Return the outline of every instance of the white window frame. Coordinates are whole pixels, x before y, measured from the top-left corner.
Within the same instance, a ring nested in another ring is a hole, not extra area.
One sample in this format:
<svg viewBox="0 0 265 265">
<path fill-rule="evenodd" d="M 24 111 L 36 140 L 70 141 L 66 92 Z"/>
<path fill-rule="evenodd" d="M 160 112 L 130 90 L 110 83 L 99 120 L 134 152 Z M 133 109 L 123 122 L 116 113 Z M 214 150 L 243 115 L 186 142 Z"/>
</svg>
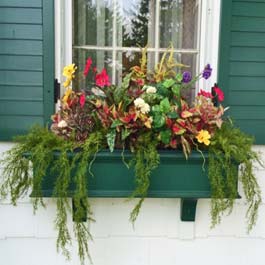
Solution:
<svg viewBox="0 0 265 265">
<path fill-rule="evenodd" d="M 206 64 L 210 63 L 213 69 L 211 79 L 206 81 L 202 79 L 199 82 L 197 90 L 202 89 L 210 91 L 213 84 L 217 81 L 218 63 L 219 38 L 220 24 L 220 18 L 221 0 L 196 0 L 200 7 L 199 16 L 199 30 L 200 32 L 198 40 L 198 49 L 175 49 L 174 52 L 182 53 L 199 54 L 197 62 L 197 71 L 202 70 Z M 62 75 L 62 71 L 64 66 L 72 63 L 72 0 L 56 0 L 55 3 L 55 76 L 61 84 L 63 80 Z M 139 48 L 117 48 L 115 38 L 113 38 L 113 47 L 105 47 L 101 50 L 109 50 L 113 52 L 113 56 L 112 60 L 115 62 L 116 51 L 139 51 Z M 149 51 L 155 51 L 155 62 L 158 62 L 159 53 L 158 46 L 154 48 L 150 48 Z M 158 45 L 159 32 L 156 29 L 156 45 Z M 77 46 L 86 49 L 93 49 L 93 46 Z M 159 16 L 159 3 L 156 9 L 156 16 Z M 159 27 L 159 18 L 156 21 L 156 27 Z M 64 89 L 61 85 L 61 95 L 64 91 Z M 112 83 L 115 83 L 115 74 L 113 74 L 114 79 Z M 99 47 L 94 47 L 98 50 L 102 49 Z M 159 48 L 159 51 L 167 50 Z M 112 71 L 115 71 L 115 64 Z M 114 3 L 114 9 L 115 7 L 116 0 Z"/>
</svg>

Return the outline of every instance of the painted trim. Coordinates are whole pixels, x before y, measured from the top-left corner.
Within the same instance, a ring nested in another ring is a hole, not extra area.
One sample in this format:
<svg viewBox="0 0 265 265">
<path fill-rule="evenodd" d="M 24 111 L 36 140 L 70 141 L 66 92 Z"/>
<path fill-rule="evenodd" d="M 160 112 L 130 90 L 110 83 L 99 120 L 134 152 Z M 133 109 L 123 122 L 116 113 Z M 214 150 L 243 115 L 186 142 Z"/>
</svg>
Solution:
<svg viewBox="0 0 265 265">
<path fill-rule="evenodd" d="M 229 59 L 230 51 L 231 35 L 230 28 L 231 30 L 231 26 L 232 14 L 231 16 L 232 8 L 232 0 L 228 0 L 224 1 L 225 0 L 222 1 L 221 10 L 221 19 L 220 23 L 221 23 L 219 35 L 220 36 L 219 43 L 219 48 L 220 46 L 219 52 L 218 69 L 219 67 L 218 76 L 218 83 L 226 95 L 228 95 L 229 80 L 227 77 L 229 76 L 230 68 Z M 226 98 L 228 97 L 226 97 L 223 105 L 227 105 Z"/>
<path fill-rule="evenodd" d="M 55 51 L 54 45 L 51 45 L 52 43 L 55 44 L 54 35 L 54 0 L 43 0 L 43 94 L 44 102 L 43 106 L 44 114 L 44 126 L 50 122 L 50 117 L 54 112 L 54 87 L 55 69 L 54 65 Z"/>
<path fill-rule="evenodd" d="M 220 22 L 221 4 L 221 0 L 214 0 L 216 1 L 209 0 L 203 1 L 205 0 L 200 0 L 201 2 L 202 13 L 201 16 L 201 27 L 200 42 L 199 63 L 199 67 L 198 71 L 201 71 L 208 62 L 212 66 L 213 70 L 211 78 L 209 80 L 205 80 L 201 79 L 199 82 L 199 89 L 203 89 L 208 91 L 212 91 L 211 90 L 212 85 L 217 82 L 218 68 L 218 62 L 219 40 Z"/>
</svg>

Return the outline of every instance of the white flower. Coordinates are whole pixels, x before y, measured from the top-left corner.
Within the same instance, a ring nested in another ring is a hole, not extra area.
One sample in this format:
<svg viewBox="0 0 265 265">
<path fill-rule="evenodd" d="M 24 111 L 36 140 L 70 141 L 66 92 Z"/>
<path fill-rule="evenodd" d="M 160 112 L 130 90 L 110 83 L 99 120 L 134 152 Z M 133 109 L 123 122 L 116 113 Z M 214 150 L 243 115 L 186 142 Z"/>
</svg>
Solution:
<svg viewBox="0 0 265 265">
<path fill-rule="evenodd" d="M 156 88 L 152 86 L 148 86 L 146 90 L 146 93 L 149 94 L 154 94 L 158 91 L 157 90 Z"/>
<path fill-rule="evenodd" d="M 149 111 L 150 113 L 150 108 L 149 104 L 145 103 L 144 104 L 140 109 L 140 111 L 144 114 L 148 113 Z"/>
<path fill-rule="evenodd" d="M 134 104 L 136 108 L 141 108 L 145 105 L 143 104 L 146 104 L 144 100 L 142 98 L 138 98 L 134 100 Z"/>
<path fill-rule="evenodd" d="M 65 120 L 61 120 L 58 124 L 59 129 L 60 128 L 64 128 L 67 127 L 67 124 Z"/>
</svg>

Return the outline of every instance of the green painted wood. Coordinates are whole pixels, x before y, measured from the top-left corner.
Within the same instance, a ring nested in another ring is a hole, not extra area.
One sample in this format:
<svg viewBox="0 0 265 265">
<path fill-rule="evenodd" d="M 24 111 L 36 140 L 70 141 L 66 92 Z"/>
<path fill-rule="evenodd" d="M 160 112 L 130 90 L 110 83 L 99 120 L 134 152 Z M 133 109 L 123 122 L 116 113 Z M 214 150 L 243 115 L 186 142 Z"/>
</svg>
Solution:
<svg viewBox="0 0 265 265">
<path fill-rule="evenodd" d="M 232 24 L 231 28 L 233 31 L 250 32 L 265 32 L 265 18 L 253 17 L 232 17 Z M 229 0 L 227 1 L 232 1 L 230 0 Z"/>
<path fill-rule="evenodd" d="M 265 63 L 263 62 L 230 62 L 230 75 L 247 76 L 264 76 L 265 74 Z"/>
<path fill-rule="evenodd" d="M 237 47 L 232 47 L 231 50 L 231 55 L 230 59 L 233 61 L 252 62 L 265 62 L 265 47 L 263 48 Z"/>
<path fill-rule="evenodd" d="M 232 46 L 249 47 L 265 47 L 265 33 L 247 32 L 232 32 L 231 35 L 231 44 Z"/>
<path fill-rule="evenodd" d="M 236 16 L 240 16 L 257 17 L 261 17 L 265 18 L 265 3 L 259 3 L 257 2 L 254 4 L 250 2 L 233 2 L 232 9 L 232 14 Z"/>
<path fill-rule="evenodd" d="M 148 193 L 148 197 L 188 198 L 210 198 L 211 194 L 210 186 L 207 174 L 207 161 L 206 163 L 205 172 L 202 168 L 203 159 L 200 153 L 194 152 L 187 161 L 182 152 L 170 151 L 160 152 L 160 164 L 158 168 L 152 172 L 150 187 Z M 87 172 L 88 184 L 88 197 L 125 197 L 130 196 L 135 188 L 135 181 L 134 170 L 128 170 L 122 161 L 121 152 L 116 150 L 112 154 L 108 150 L 99 152 L 91 169 L 95 177 L 93 177 Z M 56 177 L 49 169 L 42 182 L 42 196 L 50 198 L 53 194 L 53 189 Z M 73 196 L 74 186 L 72 182 L 69 191 L 69 197 Z M 129 160 L 132 157 L 130 153 L 125 152 L 125 159 Z M 208 162 L 208 154 L 205 152 L 205 158 Z M 34 190 L 31 196 L 38 196 Z M 72 178 L 75 176 L 73 172 Z M 57 154 L 55 154 L 55 160 Z"/>
<path fill-rule="evenodd" d="M 230 108 L 227 113 L 229 116 L 230 114 L 232 118 L 236 120 L 238 119 L 243 120 L 247 120 L 246 124 L 249 124 L 249 120 L 254 120 L 258 121 L 263 119 L 264 117 L 265 106 L 251 106 L 243 105 L 245 106 L 235 104 L 237 105 L 233 105 L 233 108 Z M 263 123 L 262 121 L 261 123 Z M 257 133 L 256 131 L 255 133 Z"/>
<path fill-rule="evenodd" d="M 43 117 L 39 116 L 20 116 L 0 115 L 0 140 L 3 141 L 10 141 L 13 136 L 18 135 L 24 134 L 26 128 L 30 128 L 33 124 L 39 124 L 43 123 Z"/>
<path fill-rule="evenodd" d="M 230 105 L 249 106 L 251 105 L 256 107 L 257 106 L 263 106 L 265 111 L 264 98 L 265 100 L 265 91 L 260 91 L 262 92 L 256 91 L 252 91 L 252 93 L 248 93 L 251 91 L 230 91 L 228 95 L 229 97 L 229 103 Z"/>
<path fill-rule="evenodd" d="M 7 99 L 18 98 L 21 100 L 28 100 L 30 95 L 30 97 L 32 99 L 41 101 L 43 98 L 43 87 L 41 86 L 24 86 L 18 85 L 14 86 L 10 85 L 0 85 L 0 91 L 1 91 L 0 95 L 0 99 Z"/>
<path fill-rule="evenodd" d="M 0 55 L 0 62 L 1 62 L 0 66 L 0 70 L 17 70 L 36 71 L 43 71 L 43 67 L 42 56 L 28 56 L 22 55 L 24 56 L 10 55 Z"/>
<path fill-rule="evenodd" d="M 54 31 L 54 14 L 53 16 L 54 8 L 54 0 L 43 0 L 43 39 L 44 37 L 43 46 L 44 51 L 43 56 L 43 66 L 44 72 L 43 76 L 44 82 L 44 123 L 46 124 L 50 123 L 51 117 L 55 110 L 54 101 L 54 88 L 55 70 L 54 65 L 55 51 L 54 44 L 55 46 Z"/>
<path fill-rule="evenodd" d="M 43 50 L 42 41 L 30 40 L 14 40 L 10 39 L 12 40 L 1 40 L 0 43 L 0 48 L 1 54 L 5 54 L 24 55 L 41 55 L 43 54 Z"/>
<path fill-rule="evenodd" d="M 42 0 L 10 0 L 1 0 L 0 5 L 0 7 L 42 7 Z"/>
<path fill-rule="evenodd" d="M 180 217 L 181 215 L 181 221 L 183 221 L 194 222 L 195 220 L 196 215 L 197 199 L 189 198 L 191 199 L 181 199 L 181 212 Z"/>
<path fill-rule="evenodd" d="M 1 71 L 0 72 L 0 85 L 21 85 L 28 86 L 26 85 L 42 86 L 43 84 L 43 74 L 40 72 L 34 72 L 34 75 L 33 73 L 29 71 L 25 72 L 21 71 L 7 71 L 3 70 Z"/>
<path fill-rule="evenodd" d="M 265 144 L 265 48 L 265 11 L 264 13 L 265 4 L 261 1 L 241 1 L 230 0 L 226 1 L 222 1 L 221 28 L 220 41 L 219 68 L 218 79 L 220 85 L 224 90 L 226 95 L 225 104 L 231 107 L 226 115 L 231 115 L 234 120 L 235 124 L 239 126 L 242 130 L 254 136 L 257 144 Z"/>
<path fill-rule="evenodd" d="M 26 24 L 42 24 L 42 11 L 41 9 L 31 8 L 5 8 L 1 7 L 0 10 L 0 23 L 7 23 Z"/>
<path fill-rule="evenodd" d="M 3 115 L 25 116 L 33 116 L 35 115 L 39 116 L 43 115 L 43 102 L 41 101 L 33 101 L 33 99 L 28 100 L 30 101 L 22 100 L 24 101 L 18 100 L 14 100 L 8 99 L 10 100 L 0 100 L 0 113 Z"/>
<path fill-rule="evenodd" d="M 21 24 L 20 24 L 0 24 L 0 39 L 13 39 L 13 40 L 17 39 L 34 40 L 42 40 L 42 25 Z"/>
<path fill-rule="evenodd" d="M 243 76 L 245 77 L 230 76 L 229 80 L 230 86 L 230 91 L 250 91 L 248 92 L 255 91 L 265 91 L 265 77 L 249 77 Z"/>
<path fill-rule="evenodd" d="M 3 0 L 0 4 L 0 59 L 1 63 L 0 68 L 0 140 L 9 140 L 15 135 L 20 134 L 24 134 L 32 125 L 37 123 L 42 125 L 46 124 L 47 120 L 53 112 L 54 51 L 54 12 L 53 8 L 54 2 L 49 0 L 31 0 L 19 1 L 13 0 L 9 1 Z"/>
<path fill-rule="evenodd" d="M 247 124 L 245 118 L 241 119 L 238 119 L 234 121 L 236 126 L 237 126 L 243 130 L 245 132 L 251 135 L 253 135 L 253 129 L 254 127 L 256 131 L 254 136 L 257 143 L 262 144 L 264 143 L 265 121 L 261 123 L 260 120 L 249 120 Z"/>
</svg>

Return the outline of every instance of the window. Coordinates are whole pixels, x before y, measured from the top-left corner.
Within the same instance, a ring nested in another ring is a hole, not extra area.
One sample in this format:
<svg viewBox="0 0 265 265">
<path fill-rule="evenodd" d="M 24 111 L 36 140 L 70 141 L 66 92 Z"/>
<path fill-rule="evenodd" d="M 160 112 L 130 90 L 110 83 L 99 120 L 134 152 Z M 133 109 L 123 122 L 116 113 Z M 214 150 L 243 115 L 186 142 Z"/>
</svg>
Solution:
<svg viewBox="0 0 265 265">
<path fill-rule="evenodd" d="M 59 34 L 60 50 L 61 56 L 57 56 L 57 69 L 62 69 L 61 65 L 74 61 L 82 70 L 87 57 L 91 57 L 100 70 L 105 67 L 111 77 L 113 83 L 119 83 L 124 72 L 128 71 L 130 67 L 138 63 L 140 56 L 140 48 L 148 44 L 148 67 L 153 68 L 171 43 L 174 47 L 174 55 L 177 61 L 189 65 L 191 73 L 196 74 L 206 63 L 210 62 L 216 71 L 211 83 L 216 81 L 218 42 L 220 1 L 199 0 L 83 0 L 67 1 L 57 4 L 57 9 L 63 10 L 62 17 L 57 19 L 57 29 L 64 33 Z M 87 84 L 81 73 L 77 78 L 76 84 L 77 88 L 84 88 Z M 210 88 L 212 84 L 204 85 L 205 89 Z"/>
</svg>

